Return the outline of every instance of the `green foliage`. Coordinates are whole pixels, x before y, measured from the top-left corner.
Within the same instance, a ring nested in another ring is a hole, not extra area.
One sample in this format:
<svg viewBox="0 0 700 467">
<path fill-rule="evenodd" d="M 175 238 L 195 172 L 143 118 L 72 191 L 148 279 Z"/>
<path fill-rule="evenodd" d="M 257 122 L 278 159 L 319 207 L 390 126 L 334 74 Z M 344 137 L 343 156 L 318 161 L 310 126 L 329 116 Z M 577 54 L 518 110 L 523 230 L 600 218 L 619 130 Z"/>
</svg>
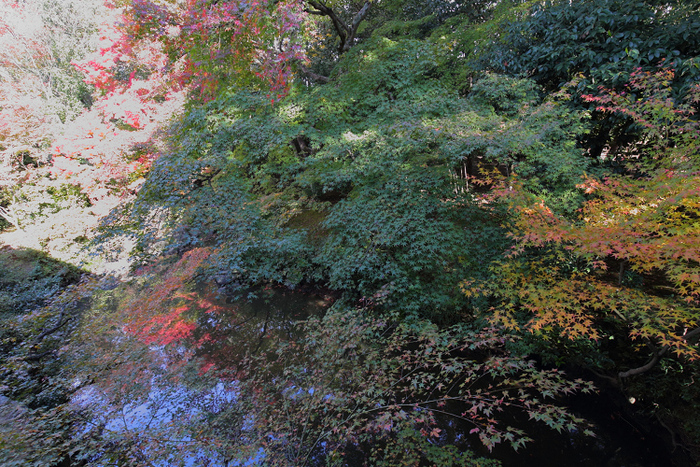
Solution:
<svg viewBox="0 0 700 467">
<path fill-rule="evenodd" d="M 524 108 L 537 104 L 539 100 L 539 90 L 537 86 L 533 81 L 521 79 L 514 79 L 493 74 L 488 73 L 475 84 L 470 91 L 469 99 L 476 104 L 493 108 L 497 113 L 509 116 L 515 116 Z"/>
<path fill-rule="evenodd" d="M 452 187 L 444 173 L 429 168 L 375 167 L 383 175 L 353 190 L 349 198 L 340 202 L 333 207 L 323 223 L 330 235 L 316 258 L 330 287 L 358 292 L 369 300 L 414 314 L 429 313 L 436 317 L 460 307 L 461 295 L 453 286 L 469 271 L 470 260 L 459 260 L 463 246 L 470 240 L 458 219 L 466 212 L 459 202 L 441 202 L 441 196 L 449 196 Z M 418 186 L 423 193 L 415 193 Z"/>
<path fill-rule="evenodd" d="M 496 64 L 507 63 L 503 55 L 508 52 L 508 47 L 505 43 L 508 31 L 513 23 L 517 23 L 527 17 L 530 9 L 534 2 L 517 0 L 503 0 L 496 3 L 488 16 L 481 21 L 474 21 L 461 15 L 451 18 L 443 25 L 433 31 L 429 41 L 438 44 L 443 52 L 439 57 L 440 67 L 444 82 L 449 82 L 463 94 L 467 94 L 470 90 L 474 78 L 479 76 L 484 69 L 501 73 L 506 73 L 504 69 L 495 65 L 488 67 L 483 65 L 483 61 Z"/>
<path fill-rule="evenodd" d="M 672 85 L 672 98 L 679 101 L 700 77 L 699 49 L 700 23 L 697 1 L 621 1 L 617 0 L 593 1 L 581 0 L 572 2 L 556 1 L 543 3 L 501 4 L 505 12 L 492 22 L 469 29 L 454 52 L 469 51 L 465 61 L 449 55 L 446 65 L 468 77 L 481 70 L 532 78 L 548 92 L 554 92 L 576 79 L 570 106 L 592 110 L 596 108 L 580 98 L 580 94 L 597 95 L 599 87 L 618 90 L 628 83 L 632 74 L 640 70 L 651 72 L 663 66 L 677 70 Z M 607 149 L 639 140 L 638 126 L 630 125 L 631 121 L 618 115 L 603 115 L 592 111 L 593 130 L 582 140 L 593 158 L 597 158 Z M 609 158 L 603 165 L 615 167 Z"/>
<path fill-rule="evenodd" d="M 700 285 L 696 272 L 700 257 L 692 246 L 698 242 L 698 206 L 697 173 L 698 124 L 686 103 L 675 103 L 670 98 L 670 72 L 661 71 L 653 74 L 641 72 L 634 77 L 628 92 L 649 92 L 640 98 L 629 99 L 626 92 L 591 98 L 605 111 L 624 113 L 634 119 L 650 137 L 633 146 L 634 156 L 618 156 L 626 171 L 624 175 L 610 176 L 603 180 L 588 178 L 579 187 L 587 197 L 578 219 L 566 219 L 552 211 L 545 203 L 526 194 L 517 186 L 509 195 L 515 215 L 512 227 L 516 244 L 508 258 L 493 268 L 495 281 L 484 286 L 499 304 L 488 310 L 492 317 L 515 329 L 525 328 L 549 341 L 556 336 L 573 339 L 590 338 L 597 340 L 628 339 L 628 350 L 652 349 L 652 358 L 650 366 L 634 362 L 639 368 L 619 372 L 619 377 L 625 378 L 648 371 L 669 350 L 692 361 L 698 358 L 697 345 Z M 624 350 L 616 349 L 614 358 L 627 360 L 631 357 Z M 697 101 L 697 90 L 692 90 L 688 100 Z M 639 348 L 629 340 L 645 344 Z"/>
<path fill-rule="evenodd" d="M 395 440 L 388 437 L 390 442 L 380 440 L 381 446 L 375 446 L 370 458 L 371 465 L 379 467 L 412 466 L 425 464 L 444 467 L 497 467 L 501 465 L 500 461 L 476 456 L 470 451 L 465 451 L 451 444 L 445 445 L 431 439 L 425 435 L 425 430 L 421 431 L 413 427 L 408 423 L 399 420 L 396 427 Z M 406 449 L 406 446 L 411 446 L 411 449 Z"/>
<path fill-rule="evenodd" d="M 582 200 L 575 187 L 585 172 L 590 169 L 590 163 L 583 155 L 583 150 L 576 144 L 576 138 L 587 131 L 586 120 L 582 114 L 569 110 L 566 105 L 566 96 L 555 95 L 543 100 L 537 96 L 537 88 L 531 81 L 487 74 L 483 79 L 477 82 L 467 100 L 470 106 L 450 119 L 443 119 L 434 122 L 440 132 L 437 137 L 441 143 L 441 155 L 468 175 L 467 179 L 481 185 L 488 185 L 503 176 L 512 181 L 512 175 L 519 177 L 528 191 L 550 202 L 557 211 L 571 215 L 579 206 Z"/>
<path fill-rule="evenodd" d="M 366 30 L 371 31 L 372 35 L 385 37 L 395 40 L 401 38 L 424 39 L 446 22 L 454 18 L 471 23 L 479 23 L 489 17 L 493 8 L 493 3 L 481 1 L 467 2 L 455 2 L 447 0 L 395 0 L 388 2 L 384 2 L 373 9 L 367 19 Z"/>
<path fill-rule="evenodd" d="M 3 395 L 2 413 L 4 429 L 0 433 L 0 463 L 10 466 L 43 465 L 56 465 L 76 458 L 75 454 L 88 446 L 75 430 L 76 416 L 69 404 L 70 397 L 81 385 L 74 378 L 74 368 L 65 358 L 65 351 L 70 343 L 70 339 L 80 322 L 80 316 L 86 304 L 86 298 L 94 294 L 94 282 L 87 278 L 77 283 L 74 277 L 71 285 L 63 284 L 59 292 L 57 286 L 51 297 L 44 297 L 38 307 L 28 310 L 20 316 L 3 316 L 0 337 L 0 389 Z M 18 257 L 26 259 L 26 254 L 20 252 Z M 14 410 L 12 416 L 8 416 L 8 409 Z M 42 293 L 38 283 L 38 289 L 35 294 Z M 51 262 L 53 269 L 58 266 Z"/>
<path fill-rule="evenodd" d="M 516 450 L 529 440 L 521 428 L 505 422 L 523 414 L 558 431 L 574 430 L 581 422 L 557 403 L 568 394 L 591 385 L 541 368 L 523 355 L 534 354 L 548 363 L 612 370 L 644 363 L 639 349 L 652 348 L 652 360 L 687 386 L 697 372 L 684 370 L 687 360 L 664 356 L 670 350 L 692 359 L 697 357 L 697 122 L 692 112 L 700 99 L 695 87 L 683 105 L 677 95 L 697 78 L 697 2 L 529 2 L 378 1 L 347 43 L 338 49 L 337 26 L 320 25 L 299 16 L 304 2 L 127 3 L 124 35 L 111 51 L 134 44 L 128 65 L 117 63 L 109 80 L 95 61 L 93 78 L 109 93 L 112 85 L 131 86 L 132 78 L 161 77 L 202 91 L 162 130 L 158 140 L 134 145 L 126 159 L 137 166 L 128 183 L 150 170 L 135 199 L 112 212 L 98 241 L 130 235 L 137 243 L 133 256 L 145 267 L 115 291 L 100 290 L 95 279 L 71 288 L 57 299 L 54 292 L 76 278 L 74 270 L 57 271 L 38 260 L 11 256 L 18 273 L 0 279 L 0 306 L 8 314 L 42 305 L 25 319 L 8 317 L 0 348 L 2 391 L 33 411 L 22 416 L 24 426 L 0 432 L 0 443 L 25 427 L 31 435 L 21 447 L 30 454 L 12 461 L 49 465 L 69 460 L 91 464 L 244 462 L 257 456 L 266 465 L 495 465 L 473 456 L 463 440 L 471 435 L 489 448 L 508 442 Z M 213 278 L 234 294 L 267 297 L 273 286 L 306 289 L 321 285 L 342 299 L 324 316 L 293 325 L 268 311 L 264 320 L 234 313 L 229 322 L 216 293 L 194 285 L 198 278 Z M 26 184 L 5 191 L 3 205 L 23 214 L 23 223 L 87 201 L 73 185 Z M 146 407 L 154 423 L 144 429 L 111 429 L 132 407 Z M 596 139 L 638 138 L 637 144 L 601 152 L 580 144 L 593 126 Z M 334 1 L 327 4 L 346 22 L 365 3 Z M 176 398 L 171 420 L 155 424 L 160 409 Z M 655 75 L 637 69 L 656 68 L 661 59 L 678 67 Z M 154 56 L 169 52 L 170 65 L 156 72 Z M 444 418 L 457 421 L 468 433 L 444 431 Z M 125 130 L 136 128 L 137 119 L 112 121 Z M 153 54 L 151 65 L 138 64 L 138 54 Z M 676 405 L 690 402 L 694 391 L 687 389 Z M 159 88 L 147 99 L 167 103 Z M 585 75 L 553 94 L 580 71 Z M 22 269 L 27 262 L 37 262 L 39 270 Z M 506 328 L 479 327 L 489 320 Z M 584 103 L 595 111 L 572 110 Z"/>
<path fill-rule="evenodd" d="M 295 89 L 277 104 L 271 104 L 259 92 L 229 91 L 203 106 L 191 109 L 171 130 L 170 149 L 156 161 L 131 215 L 145 255 L 203 245 L 218 245 L 213 267 L 244 277 L 247 284 L 270 281 L 293 286 L 305 281 L 319 281 L 375 305 L 442 320 L 453 320 L 469 306 L 457 286 L 463 278 L 487 274 L 485 264 L 501 255 L 507 244 L 497 218 L 476 205 L 470 191 L 489 178 L 488 168 L 500 168 L 506 176 L 517 174 L 536 195 L 558 202 L 561 210 L 569 213 L 578 207 L 581 199 L 574 187 L 588 166 L 572 139 L 584 129 L 577 116 L 553 98 L 543 103 L 533 82 L 489 75 L 463 100 L 431 76 L 437 65 L 430 45 L 420 41 L 374 38 L 347 52 L 335 67 L 333 85 Z M 317 222 L 302 226 L 292 221 L 298 214 L 311 211 L 320 214 Z M 169 239 L 163 242 L 162 229 L 173 229 Z"/>
<path fill-rule="evenodd" d="M 455 107 L 455 96 L 436 79 L 429 79 L 436 71 L 435 49 L 428 43 L 412 40 L 401 40 L 393 41 L 382 37 L 370 39 L 361 46 L 350 50 L 336 66 L 331 76 L 336 78 L 337 85 L 317 87 L 311 94 L 312 99 L 307 107 L 309 123 L 320 130 L 335 128 L 334 132 L 351 130 L 358 135 L 367 129 L 394 123 L 403 122 L 441 115 Z"/>
<path fill-rule="evenodd" d="M 630 73 L 639 68 L 650 70 L 662 63 L 666 66 L 677 68 L 680 80 L 678 90 L 681 94 L 687 92 L 689 84 L 697 80 L 699 70 L 696 62 L 700 22 L 697 10 L 697 2 L 672 0 L 661 2 L 605 0 L 601 2 L 579 1 L 558 1 L 532 7 L 532 14 L 513 26 L 500 49 L 500 58 L 490 62 L 495 69 L 515 74 L 525 73 L 549 89 L 556 89 L 583 71 L 588 77 L 579 89 L 594 89 L 599 85 L 614 87 L 627 82 Z"/>
<path fill-rule="evenodd" d="M 69 184 L 63 184 L 57 187 L 49 187 L 45 190 L 54 199 L 57 204 L 67 201 L 84 206 L 85 207 L 90 206 L 90 200 L 81 190 L 80 186 Z"/>
</svg>

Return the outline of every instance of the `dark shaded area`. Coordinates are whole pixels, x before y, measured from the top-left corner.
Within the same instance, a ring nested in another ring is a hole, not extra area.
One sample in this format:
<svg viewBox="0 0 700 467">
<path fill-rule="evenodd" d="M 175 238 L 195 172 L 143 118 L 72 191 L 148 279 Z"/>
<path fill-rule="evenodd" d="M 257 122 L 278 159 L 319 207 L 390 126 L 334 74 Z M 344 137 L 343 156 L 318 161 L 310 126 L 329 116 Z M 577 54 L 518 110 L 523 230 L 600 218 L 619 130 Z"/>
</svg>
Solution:
<svg viewBox="0 0 700 467">
<path fill-rule="evenodd" d="M 54 259 L 43 252 L 31 249 L 14 249 L 4 245 L 0 250 L 0 316 L 7 314 L 16 314 L 30 311 L 45 304 L 48 300 L 63 288 L 79 280 L 83 272 L 75 266 Z"/>
<path fill-rule="evenodd" d="M 0 457 L 5 462 L 15 462 L 8 465 L 21 465 L 25 459 L 16 457 L 27 454 L 35 448 L 37 439 L 41 439 L 29 411 L 51 411 L 66 403 L 72 390 L 71 383 L 62 378 L 62 362 L 59 353 L 60 346 L 64 346 L 79 318 L 81 303 L 77 301 L 49 306 L 68 287 L 79 282 L 86 272 L 77 267 L 52 258 L 41 251 L 3 246 L 0 250 L 0 389 L 0 422 L 8 432 L 26 432 L 27 438 L 20 442 L 26 444 L 26 449 L 19 449 L 15 446 L 4 456 Z M 57 453 L 53 460 L 46 459 L 46 466 L 72 466 L 85 464 L 71 461 L 71 454 Z M 54 420 L 56 433 L 64 433 L 70 429 L 72 423 L 66 416 L 59 416 Z"/>
<path fill-rule="evenodd" d="M 693 466 L 692 461 L 680 452 L 672 453 L 667 447 L 661 436 L 658 424 L 633 412 L 631 404 L 618 391 L 604 390 L 598 394 L 592 395 L 579 394 L 569 399 L 567 405 L 572 412 L 591 423 L 595 437 L 586 436 L 580 431 L 558 433 L 540 424 L 521 419 L 522 426 L 534 441 L 516 452 L 504 445 L 497 446 L 494 450 L 493 456 L 501 461 L 505 467 L 529 465 L 548 466 L 559 466 L 563 465 L 585 467 L 613 466 L 642 467 Z M 476 450 L 479 446 L 475 442 L 471 448 Z"/>
</svg>

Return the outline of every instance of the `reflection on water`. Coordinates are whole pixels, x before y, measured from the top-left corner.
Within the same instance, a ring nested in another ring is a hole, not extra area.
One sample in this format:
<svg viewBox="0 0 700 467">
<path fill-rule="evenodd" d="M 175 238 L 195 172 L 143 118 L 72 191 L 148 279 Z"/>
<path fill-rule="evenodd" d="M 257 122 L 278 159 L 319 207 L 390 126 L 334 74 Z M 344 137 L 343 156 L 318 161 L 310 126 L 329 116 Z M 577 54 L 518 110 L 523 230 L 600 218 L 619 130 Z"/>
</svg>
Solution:
<svg viewBox="0 0 700 467">
<path fill-rule="evenodd" d="M 333 301 L 329 297 L 277 288 L 250 290 L 248 299 L 232 300 L 219 296 L 213 283 L 188 288 L 176 280 L 166 278 L 162 284 L 130 297 L 123 309 L 127 318 L 112 339 L 119 363 L 111 366 L 103 379 L 80 390 L 72 400 L 76 408 L 87 409 L 84 430 L 106 439 L 112 452 L 119 452 L 118 460 L 113 454 L 95 460 L 89 465 L 217 466 L 264 465 L 266 455 L 260 439 L 253 439 L 256 410 L 245 411 L 237 401 L 240 395 L 237 381 L 245 382 L 240 365 L 246 355 L 274 352 L 273 343 L 296 341 L 300 337 L 297 322 L 322 313 Z M 558 433 L 514 414 L 508 422 L 525 430 L 535 441 L 515 453 L 504 443 L 489 454 L 469 431 L 474 425 L 467 426 L 454 418 L 438 419 L 440 437 L 429 442 L 450 444 L 501 460 L 505 466 L 533 465 L 610 466 L 664 465 L 664 456 L 618 417 L 620 411 L 600 403 L 605 400 L 598 397 L 575 401 L 574 410 L 595 423 L 599 438 L 586 437 L 575 431 Z M 267 389 L 273 395 L 293 401 L 319 400 L 318 408 L 334 394 L 313 376 L 304 356 L 297 369 L 305 375 L 288 375 Z M 325 442 L 321 438 L 308 457 L 321 459 L 325 451 Z M 359 463 L 353 464 L 352 455 L 345 459 L 346 465 L 361 465 L 364 455 L 358 455 Z M 235 453 L 226 452 L 231 440 L 237 440 Z M 463 409 L 444 407 L 446 412 L 462 413 Z M 277 379 L 285 368 L 278 368 L 272 378 Z"/>
<path fill-rule="evenodd" d="M 269 350 L 270 343 L 282 340 L 292 340 L 300 336 L 296 323 L 321 314 L 331 303 L 332 299 L 318 294 L 307 294 L 283 288 L 266 288 L 249 291 L 250 298 L 233 301 L 229 299 L 212 299 L 208 308 L 195 314 L 196 326 L 191 336 L 198 344 L 196 355 L 206 360 L 205 369 L 214 366 L 223 371 L 227 369 L 232 372 L 237 367 L 241 357 L 251 352 L 255 353 Z"/>
<path fill-rule="evenodd" d="M 191 436 L 179 433 L 176 427 L 182 420 L 183 415 L 190 420 L 202 413 L 204 407 L 208 411 L 216 411 L 235 401 L 236 395 L 235 384 L 221 382 L 206 390 L 192 390 L 182 385 L 174 386 L 154 380 L 150 382 L 150 389 L 145 399 L 137 399 L 120 405 L 110 403 L 109 397 L 96 386 L 85 388 L 74 396 L 72 403 L 83 408 L 92 407 L 93 418 L 87 428 L 98 425 L 106 432 L 106 436 L 121 439 L 138 439 L 157 440 L 162 447 L 168 447 L 174 454 L 168 454 L 167 458 L 153 461 L 151 465 L 164 467 L 175 465 L 174 458 L 179 459 L 178 464 L 189 466 L 202 465 L 201 461 L 206 459 L 206 465 L 224 467 L 231 464 L 220 458 L 216 451 L 208 450 L 199 443 L 195 443 Z M 163 454 L 152 448 L 145 448 L 143 454 L 147 457 L 150 453 L 156 459 L 161 458 Z M 96 461 L 95 465 L 113 465 L 111 459 Z"/>
<path fill-rule="evenodd" d="M 233 458 L 226 458 L 217 451 L 217 440 L 204 430 L 221 411 L 231 411 L 238 396 L 236 379 L 238 363 L 248 354 L 267 351 L 271 341 L 292 340 L 299 335 L 295 322 L 322 313 L 331 303 L 331 298 L 277 288 L 262 288 L 248 291 L 246 299 L 233 300 L 219 296 L 214 284 L 198 284 L 191 292 L 170 294 L 169 306 L 156 311 L 149 294 L 130 298 L 125 310 L 131 317 L 122 328 L 123 332 L 112 339 L 123 348 L 131 347 L 130 361 L 115 367 L 99 382 L 83 388 L 73 396 L 72 405 L 88 414 L 82 434 L 92 431 L 133 453 L 117 460 L 110 456 L 94 460 L 89 464 L 98 466 L 136 464 L 160 466 L 172 465 L 226 467 L 238 465 L 260 465 L 265 454 L 256 448 Z M 246 426 L 251 424 L 252 414 L 241 414 L 242 422 L 235 432 L 215 428 L 223 436 L 245 437 Z"/>
</svg>

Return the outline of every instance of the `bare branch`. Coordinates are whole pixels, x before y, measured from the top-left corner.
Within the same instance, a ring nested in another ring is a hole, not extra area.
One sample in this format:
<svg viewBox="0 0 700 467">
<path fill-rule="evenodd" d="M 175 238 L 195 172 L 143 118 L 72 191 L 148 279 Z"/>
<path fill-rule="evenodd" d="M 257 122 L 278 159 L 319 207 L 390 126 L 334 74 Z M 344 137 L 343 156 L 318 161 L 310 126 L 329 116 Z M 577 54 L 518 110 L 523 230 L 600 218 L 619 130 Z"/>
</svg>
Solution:
<svg viewBox="0 0 700 467">
<path fill-rule="evenodd" d="M 67 317 L 64 321 L 65 314 L 65 310 L 62 310 L 59 316 L 58 321 L 56 325 L 50 328 L 45 330 L 35 338 L 34 345 L 38 344 L 46 337 L 54 333 L 59 330 L 69 322 L 71 318 Z"/>
<path fill-rule="evenodd" d="M 638 375 L 644 373 L 648 371 L 656 365 L 661 357 L 669 350 L 669 346 L 665 346 L 657 352 L 654 352 L 650 361 L 644 365 L 640 367 L 634 368 L 624 372 L 619 372 L 618 376 L 623 379 L 632 376 Z"/>
</svg>

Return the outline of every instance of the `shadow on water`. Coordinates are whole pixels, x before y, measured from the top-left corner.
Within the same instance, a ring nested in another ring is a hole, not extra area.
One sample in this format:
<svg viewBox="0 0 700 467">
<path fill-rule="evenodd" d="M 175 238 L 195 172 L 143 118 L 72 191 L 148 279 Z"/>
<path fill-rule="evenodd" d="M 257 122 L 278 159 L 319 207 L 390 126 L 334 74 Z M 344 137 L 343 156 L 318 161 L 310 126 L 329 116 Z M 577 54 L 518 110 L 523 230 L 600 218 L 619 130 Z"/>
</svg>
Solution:
<svg viewBox="0 0 700 467">
<path fill-rule="evenodd" d="M 52 385 L 61 372 L 54 358 L 70 333 L 77 325 L 82 304 L 75 302 L 62 308 L 62 312 L 55 313 L 47 305 L 54 302 L 59 293 L 81 280 L 85 272 L 75 266 L 52 258 L 44 252 L 27 248 L 15 248 L 5 245 L 0 247 L 0 465 L 33 465 L 27 459 L 27 454 L 34 449 L 30 434 L 37 432 L 32 415 L 35 411 L 54 409 L 67 401 L 66 393 L 60 389 L 60 384 Z"/>
<path fill-rule="evenodd" d="M 221 369 L 236 367 L 240 355 L 268 350 L 271 342 L 291 340 L 300 337 L 300 330 L 296 324 L 313 316 L 321 316 L 334 300 L 331 295 L 320 292 L 306 293 L 279 287 L 267 287 L 246 290 L 242 295 L 250 298 L 229 298 L 213 301 L 212 306 L 206 313 L 199 313 L 196 318 L 197 326 L 193 332 L 193 339 L 201 343 L 196 355 L 204 357 Z M 203 294 L 208 285 L 200 285 L 199 290 Z M 217 310 L 212 314 L 211 309 Z"/>
<path fill-rule="evenodd" d="M 662 438 L 651 434 L 650 427 L 644 426 L 633 416 L 626 400 L 617 392 L 611 390 L 589 395 L 581 394 L 570 397 L 565 403 L 573 413 L 589 422 L 596 437 L 587 436 L 581 431 L 565 431 L 561 433 L 529 419 L 523 413 L 501 414 L 503 418 L 524 431 L 534 440 L 516 452 L 506 443 L 496 446 L 493 452 L 488 452 L 475 435 L 469 435 L 470 426 L 461 425 L 453 420 L 441 419 L 445 436 L 444 440 L 473 451 L 478 455 L 500 460 L 504 466 L 519 466 L 638 467 L 665 467 L 671 464 L 671 455 Z M 294 323 L 322 313 L 329 304 L 329 297 L 320 294 L 310 295 L 279 288 L 259 290 L 251 301 L 227 301 L 228 319 L 216 321 L 200 321 L 196 332 L 216 336 L 211 346 L 204 346 L 202 350 L 223 367 L 236 365 L 236 356 L 245 351 L 263 351 L 267 342 L 298 338 L 300 330 Z M 353 466 L 350 456 L 348 465 Z M 273 335 L 278 339 L 270 339 Z"/>
<path fill-rule="evenodd" d="M 127 297 L 117 300 L 126 311 L 135 314 L 125 327 L 124 340 L 117 331 L 110 345 L 126 347 L 111 351 L 116 354 L 131 353 L 133 361 L 114 367 L 103 382 L 86 386 L 71 399 L 74 406 L 95 414 L 84 427 L 83 437 L 98 426 L 100 436 L 116 440 L 137 439 L 145 443 L 140 449 L 140 455 L 147 456 L 164 448 L 178 456 L 188 466 L 202 465 L 215 466 L 237 465 L 221 457 L 219 452 L 199 442 L 192 442 L 187 430 L 209 422 L 209 417 L 232 408 L 239 396 L 237 367 L 244 356 L 270 350 L 271 342 L 290 341 L 300 336 L 297 322 L 322 314 L 334 298 L 323 293 L 304 293 L 283 288 L 261 287 L 244 291 L 245 299 L 233 299 L 220 295 L 214 283 L 203 283 L 181 290 L 174 290 L 168 297 L 178 297 L 168 302 L 153 300 L 162 288 L 147 281 L 142 291 L 120 291 Z M 117 459 L 111 455 L 104 459 L 95 460 L 93 466 L 109 465 Z M 170 461 L 156 456 L 151 465 L 168 467 Z M 242 458 L 235 462 L 253 462 L 254 455 Z M 142 350 L 134 351 L 140 345 Z"/>
</svg>

